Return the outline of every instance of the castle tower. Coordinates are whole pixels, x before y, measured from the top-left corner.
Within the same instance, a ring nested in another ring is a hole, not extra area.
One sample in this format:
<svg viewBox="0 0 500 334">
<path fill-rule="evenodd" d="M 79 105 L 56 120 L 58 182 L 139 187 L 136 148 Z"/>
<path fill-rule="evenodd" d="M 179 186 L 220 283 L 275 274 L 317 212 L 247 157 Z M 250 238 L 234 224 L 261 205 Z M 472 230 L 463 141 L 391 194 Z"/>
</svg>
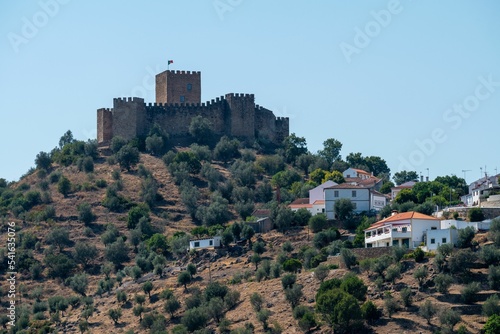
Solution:
<svg viewBox="0 0 500 334">
<path fill-rule="evenodd" d="M 201 72 L 197 71 L 172 71 L 168 70 L 156 75 L 156 103 L 170 104 L 173 103 L 201 103 Z"/>
</svg>

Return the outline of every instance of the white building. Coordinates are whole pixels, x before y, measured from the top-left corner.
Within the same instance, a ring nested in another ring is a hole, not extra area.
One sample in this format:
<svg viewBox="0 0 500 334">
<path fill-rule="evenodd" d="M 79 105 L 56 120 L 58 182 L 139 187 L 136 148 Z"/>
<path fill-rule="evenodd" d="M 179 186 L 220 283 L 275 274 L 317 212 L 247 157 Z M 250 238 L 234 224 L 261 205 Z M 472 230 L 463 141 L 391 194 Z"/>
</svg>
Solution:
<svg viewBox="0 0 500 334">
<path fill-rule="evenodd" d="M 335 209 L 334 211 L 335 202 L 341 199 L 348 199 L 354 204 L 354 213 L 368 212 L 372 210 L 380 211 L 387 203 L 387 197 L 376 190 L 359 185 L 348 183 L 344 183 L 342 184 L 327 188 L 324 190 L 325 198 L 325 211 L 328 219 L 336 219 Z"/>
<path fill-rule="evenodd" d="M 409 181 L 407 182 L 400 184 L 402 185 L 396 186 L 391 188 L 391 200 L 394 200 L 399 192 L 404 189 L 412 189 L 413 187 L 416 183 L 415 181 Z"/>
<path fill-rule="evenodd" d="M 418 247 L 421 243 L 425 241 L 427 232 L 440 229 L 440 221 L 436 218 L 416 212 L 408 212 L 395 214 L 371 225 L 365 232 L 365 247 L 376 247 L 405 246 L 411 249 Z"/>
<path fill-rule="evenodd" d="M 309 204 L 313 204 L 317 201 L 324 201 L 324 189 L 330 187 L 337 185 L 338 184 L 333 181 L 329 180 L 310 190 L 309 191 Z"/>
<path fill-rule="evenodd" d="M 469 186 L 469 194 L 462 197 L 462 201 L 468 206 L 476 206 L 480 204 L 482 195 L 486 195 L 490 192 L 494 190 L 500 190 L 499 180 L 500 174 L 490 176 L 486 176 L 473 182 Z"/>
<path fill-rule="evenodd" d="M 458 239 L 458 230 L 453 228 L 448 228 L 446 229 L 430 230 L 426 231 L 426 237 L 424 241 L 425 245 L 423 248 L 424 251 L 432 251 L 437 250 L 438 247 L 443 244 L 451 244 L 455 247 Z"/>
<path fill-rule="evenodd" d="M 373 177 L 374 176 L 370 173 L 366 171 L 359 169 L 353 168 L 349 168 L 343 172 L 343 177 L 346 178 L 359 178 L 363 180 Z"/>
<path fill-rule="evenodd" d="M 361 186 L 344 183 L 331 187 L 324 189 L 325 197 L 325 211 L 328 219 L 336 219 L 335 209 L 334 211 L 335 202 L 341 199 L 349 199 L 353 203 L 355 212 L 360 213 L 364 211 L 368 211 L 371 209 L 370 204 L 370 189 Z"/>
<path fill-rule="evenodd" d="M 220 247 L 221 245 L 221 237 L 219 236 L 215 236 L 211 238 L 209 238 L 199 239 L 190 241 L 189 249 L 198 249 L 209 248 Z"/>
</svg>

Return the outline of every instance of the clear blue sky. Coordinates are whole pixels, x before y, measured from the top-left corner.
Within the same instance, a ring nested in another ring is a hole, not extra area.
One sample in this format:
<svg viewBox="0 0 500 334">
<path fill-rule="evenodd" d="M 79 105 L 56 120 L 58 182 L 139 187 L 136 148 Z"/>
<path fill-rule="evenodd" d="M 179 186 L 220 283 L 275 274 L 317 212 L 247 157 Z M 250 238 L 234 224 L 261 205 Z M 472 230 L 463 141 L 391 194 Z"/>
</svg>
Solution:
<svg viewBox="0 0 500 334">
<path fill-rule="evenodd" d="M 333 137 L 343 142 L 342 157 L 352 152 L 379 156 L 386 160 L 393 173 L 401 169 L 411 169 L 431 176 L 454 174 L 463 177 L 462 169 L 468 170 L 467 181 L 479 178 L 481 166 L 493 174 L 500 165 L 498 150 L 498 130 L 500 115 L 500 1 L 484 1 L 309 1 L 219 0 L 190 1 L 109 1 L 43 0 L 2 2 L 0 13 L 0 95 L 0 177 L 15 181 L 31 167 L 38 152 L 51 150 L 65 131 L 70 129 L 77 139 L 96 138 L 96 108 L 112 107 L 112 98 L 135 95 L 154 102 L 153 74 L 166 69 L 167 58 L 175 60 L 170 69 L 202 71 L 202 99 L 207 100 L 230 92 L 255 94 L 257 103 L 273 110 L 277 115 L 290 117 L 290 131 L 306 138 L 309 150 L 315 152 L 322 148 L 323 140 Z"/>
</svg>

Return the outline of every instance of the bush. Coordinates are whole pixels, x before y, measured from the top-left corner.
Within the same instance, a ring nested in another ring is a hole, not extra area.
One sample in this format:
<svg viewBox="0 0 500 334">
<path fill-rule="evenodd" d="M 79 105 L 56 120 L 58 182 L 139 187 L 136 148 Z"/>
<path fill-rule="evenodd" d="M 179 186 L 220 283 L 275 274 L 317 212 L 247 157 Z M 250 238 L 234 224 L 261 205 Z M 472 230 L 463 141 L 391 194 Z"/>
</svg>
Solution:
<svg viewBox="0 0 500 334">
<path fill-rule="evenodd" d="M 355 275 L 349 273 L 349 274 L 345 275 L 340 285 L 340 289 L 355 297 L 357 300 L 361 301 L 365 300 L 366 292 L 368 289 L 361 279 Z"/>
<path fill-rule="evenodd" d="M 416 248 L 414 252 L 413 251 L 414 258 L 417 263 L 419 263 L 423 261 L 425 257 L 425 255 L 424 251 L 420 248 Z"/>
<path fill-rule="evenodd" d="M 260 293 L 254 292 L 250 297 L 250 303 L 252 306 L 255 312 L 259 312 L 262 308 L 263 302 L 264 304 L 264 299 Z"/>
<path fill-rule="evenodd" d="M 296 275 L 294 274 L 287 274 L 283 276 L 281 281 L 282 283 L 283 289 L 286 289 L 291 287 L 295 284 L 296 280 Z"/>
<path fill-rule="evenodd" d="M 460 314 L 456 311 L 453 310 L 449 308 L 444 308 L 439 314 L 439 319 L 442 326 L 447 328 L 450 332 L 452 331 L 454 326 L 461 320 Z"/>
<path fill-rule="evenodd" d="M 485 316 L 489 317 L 495 314 L 500 314 L 500 309 L 499 298 L 497 294 L 494 294 L 487 299 L 482 306 L 482 312 Z"/>
<path fill-rule="evenodd" d="M 343 262 L 347 268 L 348 269 L 350 270 L 353 266 L 355 266 L 357 262 L 356 257 L 353 252 L 349 249 L 345 248 L 342 248 L 340 254 Z"/>
<path fill-rule="evenodd" d="M 341 332 L 345 331 L 349 328 L 354 331 L 354 326 L 357 321 L 361 319 L 361 310 L 357 300 L 351 295 L 339 289 L 333 289 L 319 295 L 316 300 L 316 310 L 325 317 L 329 324 Z"/>
<path fill-rule="evenodd" d="M 468 248 L 472 246 L 472 241 L 474 237 L 475 233 L 474 228 L 473 228 L 469 226 L 464 229 L 459 229 L 458 234 L 457 247 L 462 248 Z"/>
<path fill-rule="evenodd" d="M 399 310 L 399 305 L 395 298 L 390 295 L 390 293 L 387 293 L 384 299 L 384 307 L 389 318 L 391 318 L 393 314 Z"/>
<path fill-rule="evenodd" d="M 361 311 L 363 319 L 370 323 L 380 318 L 380 312 L 372 301 L 366 301 L 361 307 Z"/>
<path fill-rule="evenodd" d="M 290 288 L 285 289 L 285 297 L 286 299 L 290 304 L 293 310 L 298 304 L 303 295 L 302 289 L 302 285 L 296 284 L 295 284 Z"/>
<path fill-rule="evenodd" d="M 204 328 L 208 320 L 207 311 L 204 307 L 198 307 L 197 308 L 189 309 L 185 312 L 180 322 L 186 327 L 188 331 L 192 332 L 199 329 Z"/>
<path fill-rule="evenodd" d="M 427 266 L 421 266 L 414 271 L 414 277 L 418 282 L 420 288 L 422 287 L 428 274 Z"/>
<path fill-rule="evenodd" d="M 490 288 L 498 291 L 499 289 L 500 291 L 500 266 L 492 266 L 492 264 L 489 268 L 488 276 L 488 280 Z"/>
<path fill-rule="evenodd" d="M 447 274 L 441 273 L 434 278 L 434 281 L 437 291 L 443 294 L 447 293 L 449 288 L 453 282 L 453 277 Z"/>
<path fill-rule="evenodd" d="M 408 286 L 400 291 L 401 300 L 402 300 L 404 306 L 407 307 L 411 306 L 412 302 L 412 292 L 410 288 Z"/>
<path fill-rule="evenodd" d="M 500 333 L 500 315 L 496 314 L 489 317 L 483 329 L 485 334 L 496 334 Z"/>
<path fill-rule="evenodd" d="M 118 309 L 111 309 L 108 311 L 108 315 L 113 321 L 115 325 L 117 325 L 120 318 L 121 318 L 122 314 L 122 313 L 121 309 L 117 308 Z"/>
<path fill-rule="evenodd" d="M 207 144 L 211 142 L 213 135 L 212 125 L 209 120 L 201 116 L 196 116 L 191 119 L 191 122 L 189 128 L 189 132 L 196 142 L 200 144 Z"/>
<path fill-rule="evenodd" d="M 124 145 L 126 146 L 121 147 L 119 151 L 116 154 L 116 159 L 122 169 L 126 169 L 128 171 L 130 170 L 132 166 L 133 166 L 139 162 L 139 153 L 138 149 L 129 145 Z"/>
<path fill-rule="evenodd" d="M 328 275 L 329 274 L 329 270 L 328 266 L 324 265 L 325 264 L 321 264 L 315 269 L 314 274 L 315 278 L 321 282 L 325 281 L 324 280 Z"/>
<path fill-rule="evenodd" d="M 83 222 L 86 226 L 93 222 L 96 218 L 96 217 L 93 213 L 91 207 L 89 203 L 84 202 L 79 205 L 78 206 L 79 220 Z"/>
<path fill-rule="evenodd" d="M 430 324 L 430 321 L 432 318 L 436 313 L 436 308 L 433 303 L 429 300 L 427 300 L 420 306 L 419 311 L 419 315 L 426 319 L 427 323 Z"/>
<path fill-rule="evenodd" d="M 485 218 L 484 214 L 481 208 L 471 208 L 468 213 L 468 218 L 470 222 L 479 222 L 484 220 Z"/>
<path fill-rule="evenodd" d="M 325 215 L 323 214 L 318 214 L 310 218 L 308 223 L 310 228 L 313 233 L 315 233 L 319 232 L 323 230 L 327 227 L 327 220 Z"/>
<path fill-rule="evenodd" d="M 48 269 L 48 273 L 49 277 L 58 278 L 65 278 L 70 275 L 75 266 L 74 261 L 64 254 L 48 254 L 44 260 L 45 264 Z"/>
<path fill-rule="evenodd" d="M 81 295 L 85 296 L 88 285 L 88 276 L 85 273 L 81 274 L 77 274 L 67 280 L 71 289 L 77 293 L 81 294 Z"/>
<path fill-rule="evenodd" d="M 480 290 L 480 286 L 479 282 L 473 282 L 465 286 L 461 291 L 461 297 L 463 302 L 467 304 L 472 304 L 475 300 L 476 302 L 477 294 Z"/>
<path fill-rule="evenodd" d="M 46 169 L 50 168 L 52 161 L 49 153 L 41 151 L 36 156 L 35 160 L 35 164 L 37 169 L 48 170 Z"/>
<path fill-rule="evenodd" d="M 65 197 L 70 193 L 71 187 L 71 182 L 64 176 L 63 176 L 59 178 L 58 185 L 58 191 Z"/>
<path fill-rule="evenodd" d="M 113 243 L 106 246 L 105 253 L 105 258 L 109 261 L 113 263 L 116 267 L 120 266 L 124 262 L 129 260 L 128 252 L 129 250 L 127 246 L 124 242 L 122 238 L 120 238 Z"/>
<path fill-rule="evenodd" d="M 134 229 L 137 225 L 138 224 L 140 219 L 144 217 L 149 220 L 149 210 L 147 206 L 143 205 L 137 205 L 130 209 L 128 213 L 127 224 L 127 228 L 130 229 Z"/>
<path fill-rule="evenodd" d="M 283 264 L 283 270 L 285 271 L 294 273 L 298 271 L 302 268 L 302 264 L 299 260 L 291 258 L 293 259 L 291 259 L 286 260 Z"/>
<path fill-rule="evenodd" d="M 60 252 L 64 249 L 64 247 L 71 245 L 71 241 L 69 237 L 69 233 L 68 230 L 62 227 L 56 227 L 47 235 L 46 239 L 46 243 L 54 245 L 58 247 Z"/>
<path fill-rule="evenodd" d="M 215 147 L 214 151 L 214 155 L 215 159 L 220 160 L 226 162 L 230 160 L 239 156 L 239 150 L 238 152 L 239 143 L 237 139 L 230 140 L 227 136 L 223 136 L 220 140 Z"/>
</svg>

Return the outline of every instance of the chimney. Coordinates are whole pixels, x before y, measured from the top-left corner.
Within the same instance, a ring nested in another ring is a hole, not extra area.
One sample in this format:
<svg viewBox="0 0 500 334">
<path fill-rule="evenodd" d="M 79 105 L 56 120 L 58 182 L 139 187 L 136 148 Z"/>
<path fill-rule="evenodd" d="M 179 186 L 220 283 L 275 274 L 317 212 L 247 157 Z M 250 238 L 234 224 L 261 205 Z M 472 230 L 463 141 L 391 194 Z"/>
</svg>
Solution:
<svg viewBox="0 0 500 334">
<path fill-rule="evenodd" d="M 426 182 L 429 182 L 429 176 L 426 176 Z"/>
<path fill-rule="evenodd" d="M 420 181 L 423 182 L 424 180 L 424 176 L 422 175 L 420 175 Z"/>
<path fill-rule="evenodd" d="M 392 210 L 391 212 L 391 216 L 394 216 L 399 213 L 398 212 L 397 210 Z"/>
</svg>

